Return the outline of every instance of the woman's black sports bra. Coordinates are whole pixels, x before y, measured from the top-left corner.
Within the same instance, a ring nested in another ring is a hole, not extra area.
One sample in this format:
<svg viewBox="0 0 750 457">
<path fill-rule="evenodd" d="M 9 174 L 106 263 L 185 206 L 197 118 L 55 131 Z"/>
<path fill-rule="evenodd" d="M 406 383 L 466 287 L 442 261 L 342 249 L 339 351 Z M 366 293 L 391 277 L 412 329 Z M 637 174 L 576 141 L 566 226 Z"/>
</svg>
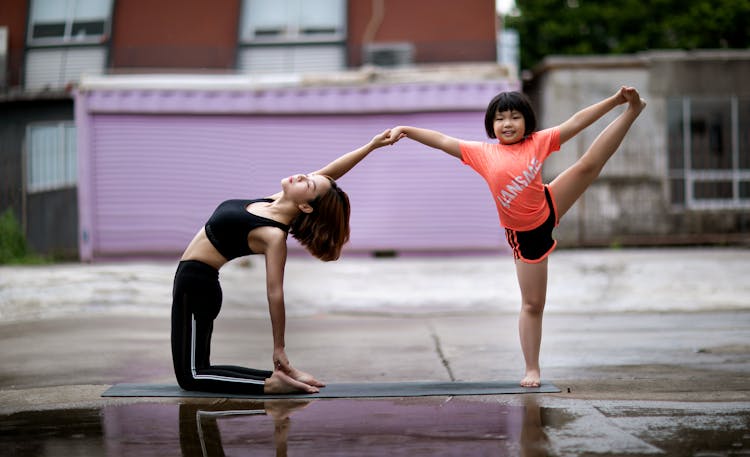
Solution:
<svg viewBox="0 0 750 457">
<path fill-rule="evenodd" d="M 264 198 L 252 200 L 236 199 L 224 201 L 217 207 L 205 225 L 205 232 L 212 245 L 228 260 L 247 255 L 254 254 L 248 244 L 248 235 L 253 229 L 264 226 L 270 226 L 277 227 L 287 232 L 289 231 L 289 226 L 274 220 L 253 214 L 247 211 L 248 205 L 259 201 L 272 202 L 272 199 Z"/>
</svg>

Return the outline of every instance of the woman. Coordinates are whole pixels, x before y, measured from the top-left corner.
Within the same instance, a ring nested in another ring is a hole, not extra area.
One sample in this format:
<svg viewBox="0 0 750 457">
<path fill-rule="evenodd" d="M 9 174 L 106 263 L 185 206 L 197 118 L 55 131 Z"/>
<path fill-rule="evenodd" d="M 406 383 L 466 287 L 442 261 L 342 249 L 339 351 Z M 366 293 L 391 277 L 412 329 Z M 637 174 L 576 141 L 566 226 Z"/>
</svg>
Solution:
<svg viewBox="0 0 750 457">
<path fill-rule="evenodd" d="M 251 200 L 228 200 L 219 205 L 203 228 L 199 230 L 181 257 L 174 280 L 172 314 L 172 349 L 174 369 L 179 385 L 186 390 L 232 393 L 267 394 L 297 392 L 316 393 L 324 384 L 311 375 L 292 367 L 285 352 L 285 310 L 283 288 L 284 269 L 287 255 L 287 233 L 291 233 L 313 255 L 324 261 L 336 260 L 349 237 L 349 223 L 350 209 L 348 196 L 334 182 L 374 150 L 398 141 L 386 130 L 358 149 L 343 155 L 315 173 L 286 177 L 281 182 L 281 191 L 269 197 Z M 218 278 L 220 268 L 232 259 L 249 254 L 265 254 L 267 296 L 273 332 L 273 371 L 233 366 L 218 366 L 210 364 L 210 344 L 214 320 L 220 311 L 222 294 Z"/>
</svg>

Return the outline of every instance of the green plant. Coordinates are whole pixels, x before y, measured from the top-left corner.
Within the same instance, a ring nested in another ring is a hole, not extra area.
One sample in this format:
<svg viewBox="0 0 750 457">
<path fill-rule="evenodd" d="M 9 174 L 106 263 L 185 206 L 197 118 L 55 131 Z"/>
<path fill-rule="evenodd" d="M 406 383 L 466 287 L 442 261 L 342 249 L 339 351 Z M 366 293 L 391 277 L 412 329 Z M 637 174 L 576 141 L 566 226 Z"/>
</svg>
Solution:
<svg viewBox="0 0 750 457">
<path fill-rule="evenodd" d="M 28 250 L 25 238 L 21 228 L 12 210 L 7 208 L 0 216 L 0 264 L 10 263 L 14 263 L 27 256 Z"/>
<path fill-rule="evenodd" d="M 0 216 L 0 264 L 20 263 L 31 264 L 44 262 L 43 258 L 30 253 L 24 234 L 20 225 L 11 209 L 6 209 Z"/>
</svg>

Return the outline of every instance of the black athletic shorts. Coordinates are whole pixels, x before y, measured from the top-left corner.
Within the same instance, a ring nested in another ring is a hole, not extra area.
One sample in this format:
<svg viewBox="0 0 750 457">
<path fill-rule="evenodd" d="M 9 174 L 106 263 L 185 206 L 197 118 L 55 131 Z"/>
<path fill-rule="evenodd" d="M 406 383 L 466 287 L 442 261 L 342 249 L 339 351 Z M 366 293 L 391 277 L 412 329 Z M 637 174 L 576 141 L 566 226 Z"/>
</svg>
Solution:
<svg viewBox="0 0 750 457">
<path fill-rule="evenodd" d="M 542 261 L 553 251 L 557 244 L 556 240 L 553 239 L 552 232 L 557 223 L 557 213 L 554 201 L 549 190 L 548 185 L 544 187 L 546 200 L 551 212 L 548 217 L 540 226 L 528 231 L 518 231 L 506 228 L 506 238 L 513 252 L 514 258 L 529 263 L 538 263 Z"/>
</svg>

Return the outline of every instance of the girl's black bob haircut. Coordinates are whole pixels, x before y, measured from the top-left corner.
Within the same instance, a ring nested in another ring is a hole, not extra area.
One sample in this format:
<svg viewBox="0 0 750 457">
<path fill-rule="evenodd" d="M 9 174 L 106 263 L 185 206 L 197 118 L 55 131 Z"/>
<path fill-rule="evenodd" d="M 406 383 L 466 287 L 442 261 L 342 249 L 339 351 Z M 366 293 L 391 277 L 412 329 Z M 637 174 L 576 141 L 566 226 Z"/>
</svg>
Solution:
<svg viewBox="0 0 750 457">
<path fill-rule="evenodd" d="M 536 130 L 536 117 L 530 101 L 524 94 L 515 91 L 509 92 L 501 92 L 490 101 L 485 114 L 485 127 L 488 137 L 493 139 L 496 138 L 493 127 L 496 113 L 515 110 L 523 115 L 525 122 L 525 128 L 524 137 L 528 136 Z"/>
</svg>

